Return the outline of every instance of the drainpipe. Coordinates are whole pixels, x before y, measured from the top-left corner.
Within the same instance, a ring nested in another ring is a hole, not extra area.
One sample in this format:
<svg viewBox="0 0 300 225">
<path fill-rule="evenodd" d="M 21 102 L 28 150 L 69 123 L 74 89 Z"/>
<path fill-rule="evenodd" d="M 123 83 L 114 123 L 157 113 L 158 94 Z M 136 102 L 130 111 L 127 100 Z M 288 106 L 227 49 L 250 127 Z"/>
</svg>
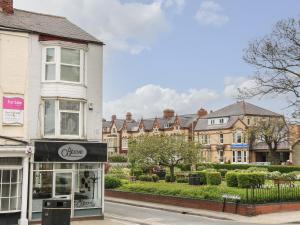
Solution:
<svg viewBox="0 0 300 225">
<path fill-rule="evenodd" d="M 22 187 L 22 194 L 21 211 L 21 217 L 19 221 L 19 225 L 28 225 L 27 212 L 28 191 L 28 183 L 29 165 L 29 156 L 25 156 L 23 159 L 22 165 L 23 167 L 23 177 L 22 182 L 23 180 Z"/>
</svg>

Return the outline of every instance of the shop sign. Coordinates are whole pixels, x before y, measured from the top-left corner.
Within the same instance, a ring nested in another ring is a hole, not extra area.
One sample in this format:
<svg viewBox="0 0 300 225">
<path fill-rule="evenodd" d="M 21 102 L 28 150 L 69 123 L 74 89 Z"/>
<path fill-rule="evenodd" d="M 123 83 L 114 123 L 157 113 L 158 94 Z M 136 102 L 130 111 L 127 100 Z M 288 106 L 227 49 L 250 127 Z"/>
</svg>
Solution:
<svg viewBox="0 0 300 225">
<path fill-rule="evenodd" d="M 81 142 L 51 141 L 35 141 L 34 148 L 34 161 L 37 162 L 107 162 L 107 144 L 98 142 Z"/>
<path fill-rule="evenodd" d="M 61 146 L 58 151 L 59 156 L 64 159 L 70 161 L 75 161 L 83 159 L 87 154 L 87 150 L 81 145 L 75 144 L 68 144 Z"/>
<path fill-rule="evenodd" d="M 231 148 L 247 148 L 250 146 L 248 144 L 244 143 L 240 143 L 238 144 L 231 144 Z"/>
<path fill-rule="evenodd" d="M 23 97 L 11 96 L 4 96 L 3 99 L 3 124 L 23 124 L 24 112 L 24 99 Z"/>
</svg>

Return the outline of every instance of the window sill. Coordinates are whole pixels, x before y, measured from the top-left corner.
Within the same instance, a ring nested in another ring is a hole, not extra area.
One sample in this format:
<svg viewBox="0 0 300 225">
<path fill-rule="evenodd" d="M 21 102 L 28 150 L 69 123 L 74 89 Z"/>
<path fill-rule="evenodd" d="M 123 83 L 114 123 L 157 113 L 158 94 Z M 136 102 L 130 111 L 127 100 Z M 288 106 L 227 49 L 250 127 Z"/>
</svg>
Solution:
<svg viewBox="0 0 300 225">
<path fill-rule="evenodd" d="M 82 83 L 76 82 L 60 81 L 43 81 L 40 83 L 45 84 L 62 84 L 66 85 L 79 86 L 87 88 L 87 85 Z"/>
</svg>

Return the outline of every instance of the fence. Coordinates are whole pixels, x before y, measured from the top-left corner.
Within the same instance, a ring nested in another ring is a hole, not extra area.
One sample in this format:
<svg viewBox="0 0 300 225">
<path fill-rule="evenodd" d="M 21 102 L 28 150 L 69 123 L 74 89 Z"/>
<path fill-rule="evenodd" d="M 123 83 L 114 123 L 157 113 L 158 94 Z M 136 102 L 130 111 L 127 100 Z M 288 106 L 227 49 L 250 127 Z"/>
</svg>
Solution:
<svg viewBox="0 0 300 225">
<path fill-rule="evenodd" d="M 281 185 L 277 184 L 279 185 L 274 186 L 259 188 L 250 188 L 246 189 L 246 195 L 244 199 L 242 199 L 243 202 L 248 203 L 253 203 L 251 204 L 260 203 L 281 202 L 296 201 L 300 201 L 300 186 L 285 186 Z"/>
</svg>

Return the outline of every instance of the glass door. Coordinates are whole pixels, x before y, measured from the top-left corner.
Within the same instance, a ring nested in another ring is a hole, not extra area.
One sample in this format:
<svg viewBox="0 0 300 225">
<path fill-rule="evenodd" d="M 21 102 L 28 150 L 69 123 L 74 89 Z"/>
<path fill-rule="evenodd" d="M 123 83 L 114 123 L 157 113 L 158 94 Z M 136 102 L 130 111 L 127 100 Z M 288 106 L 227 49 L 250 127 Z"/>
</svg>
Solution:
<svg viewBox="0 0 300 225">
<path fill-rule="evenodd" d="M 72 172 L 67 172 L 63 171 L 65 172 L 54 172 L 53 181 L 53 197 L 56 198 L 60 198 L 71 199 L 72 191 Z"/>
</svg>

